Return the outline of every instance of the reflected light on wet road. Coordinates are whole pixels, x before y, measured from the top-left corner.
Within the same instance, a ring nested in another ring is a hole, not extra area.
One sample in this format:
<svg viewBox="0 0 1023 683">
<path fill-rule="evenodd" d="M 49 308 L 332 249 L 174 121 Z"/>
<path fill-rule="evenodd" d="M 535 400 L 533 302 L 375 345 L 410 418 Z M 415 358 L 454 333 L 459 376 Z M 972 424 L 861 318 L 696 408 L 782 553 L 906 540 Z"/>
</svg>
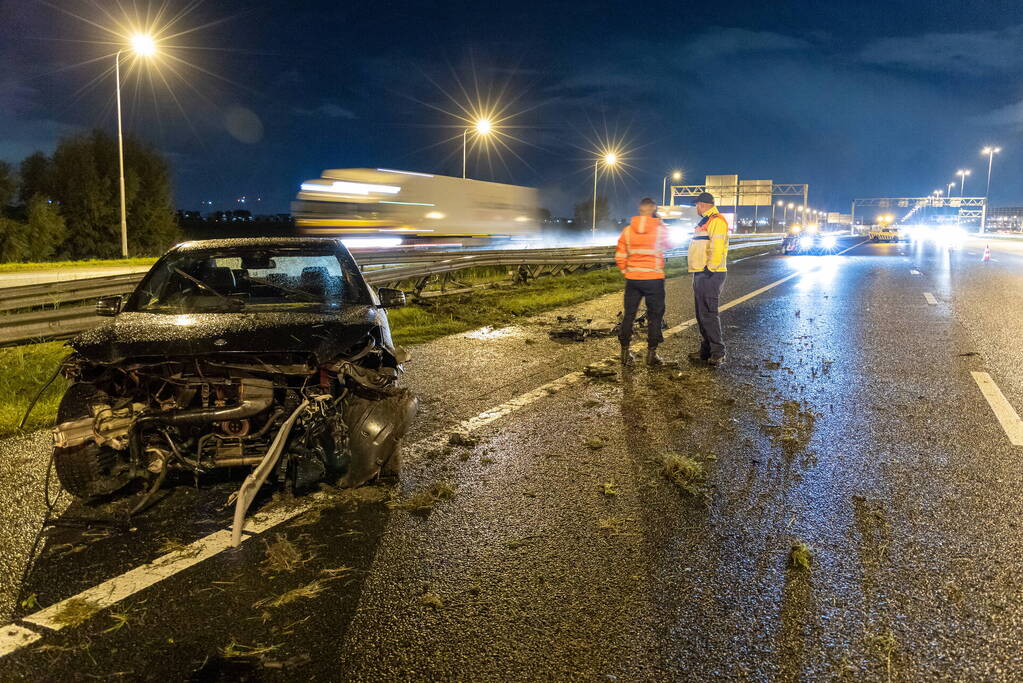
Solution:
<svg viewBox="0 0 1023 683">
<path fill-rule="evenodd" d="M 489 326 L 465 334 L 464 337 L 469 339 L 490 340 L 515 335 L 516 331 L 514 327 L 494 328 Z"/>
</svg>

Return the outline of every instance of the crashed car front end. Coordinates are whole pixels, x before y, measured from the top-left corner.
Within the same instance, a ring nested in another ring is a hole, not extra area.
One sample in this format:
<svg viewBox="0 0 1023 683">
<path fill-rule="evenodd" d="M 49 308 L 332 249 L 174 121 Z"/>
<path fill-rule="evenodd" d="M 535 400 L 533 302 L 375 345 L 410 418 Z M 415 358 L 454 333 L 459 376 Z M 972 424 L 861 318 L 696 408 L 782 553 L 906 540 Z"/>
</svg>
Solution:
<svg viewBox="0 0 1023 683">
<path fill-rule="evenodd" d="M 366 289 L 333 308 L 322 304 L 266 306 L 250 289 L 246 305 L 222 304 L 222 310 L 203 310 L 202 306 L 183 307 L 177 312 L 137 304 L 148 297 L 146 277 L 133 299 L 137 305 L 70 342 L 74 352 L 64 361 L 63 374 L 72 382 L 59 407 L 54 436 L 54 464 L 61 483 L 72 494 L 84 499 L 113 493 L 136 481 L 155 491 L 170 473 L 185 472 L 195 477 L 222 468 L 253 468 L 245 485 L 257 489 L 267 481 L 296 492 L 326 478 L 354 487 L 400 467 L 400 443 L 416 412 L 417 402 L 408 390 L 397 384 L 406 353 L 392 344 L 385 311 Z M 303 293 L 300 281 L 290 282 L 281 277 L 274 286 Z M 226 298 L 235 295 L 219 281 L 219 290 L 208 295 Z M 213 252 L 218 259 L 236 258 L 236 250 Z M 357 271 L 347 274 L 350 288 L 359 286 Z M 268 290 L 254 292 L 266 299 Z"/>
</svg>

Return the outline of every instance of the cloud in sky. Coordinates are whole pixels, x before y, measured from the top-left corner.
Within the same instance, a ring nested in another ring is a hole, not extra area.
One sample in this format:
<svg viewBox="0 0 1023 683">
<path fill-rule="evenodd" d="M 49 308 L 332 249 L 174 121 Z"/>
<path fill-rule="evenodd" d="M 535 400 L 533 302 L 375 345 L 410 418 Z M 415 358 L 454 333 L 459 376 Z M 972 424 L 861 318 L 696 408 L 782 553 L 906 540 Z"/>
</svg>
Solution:
<svg viewBox="0 0 1023 683">
<path fill-rule="evenodd" d="M 1014 72 L 1023 66 L 1023 25 L 1015 25 L 996 30 L 954 33 L 927 33 L 922 35 L 884 38 L 868 45 L 860 53 L 858 57 L 866 63 L 915 70 L 956 73 L 965 75 L 988 74 L 994 72 Z"/>
<path fill-rule="evenodd" d="M 297 107 L 294 109 L 295 113 L 305 116 L 320 116 L 335 119 L 348 119 L 353 120 L 358 118 L 354 112 L 349 109 L 332 102 L 326 102 L 318 106 L 311 108 L 303 108 Z"/>
</svg>

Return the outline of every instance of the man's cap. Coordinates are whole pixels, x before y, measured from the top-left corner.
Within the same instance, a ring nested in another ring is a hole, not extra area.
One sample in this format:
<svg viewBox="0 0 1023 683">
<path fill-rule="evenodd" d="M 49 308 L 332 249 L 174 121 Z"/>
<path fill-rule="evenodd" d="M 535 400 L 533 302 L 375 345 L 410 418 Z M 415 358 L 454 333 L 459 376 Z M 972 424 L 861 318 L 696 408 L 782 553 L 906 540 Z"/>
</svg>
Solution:
<svg viewBox="0 0 1023 683">
<path fill-rule="evenodd" d="M 696 197 L 694 203 L 705 203 L 713 205 L 715 202 L 714 198 L 712 194 L 708 192 L 703 192 Z"/>
</svg>

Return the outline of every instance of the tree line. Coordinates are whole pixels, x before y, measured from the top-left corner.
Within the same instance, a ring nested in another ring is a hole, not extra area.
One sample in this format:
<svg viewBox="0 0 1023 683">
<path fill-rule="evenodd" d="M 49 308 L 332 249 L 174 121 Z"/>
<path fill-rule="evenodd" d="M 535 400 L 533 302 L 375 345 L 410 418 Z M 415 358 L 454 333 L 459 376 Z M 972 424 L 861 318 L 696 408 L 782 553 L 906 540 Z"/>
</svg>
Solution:
<svg viewBox="0 0 1023 683">
<path fill-rule="evenodd" d="M 37 261 L 59 259 L 113 258 L 120 256 L 120 212 L 117 139 L 98 129 L 62 139 L 51 156 L 38 152 L 27 157 L 16 166 L 0 160 L 0 261 Z M 125 186 L 129 251 L 133 255 L 156 255 L 177 241 L 180 235 L 173 210 L 169 166 L 154 148 L 127 137 L 124 141 Z"/>
</svg>

